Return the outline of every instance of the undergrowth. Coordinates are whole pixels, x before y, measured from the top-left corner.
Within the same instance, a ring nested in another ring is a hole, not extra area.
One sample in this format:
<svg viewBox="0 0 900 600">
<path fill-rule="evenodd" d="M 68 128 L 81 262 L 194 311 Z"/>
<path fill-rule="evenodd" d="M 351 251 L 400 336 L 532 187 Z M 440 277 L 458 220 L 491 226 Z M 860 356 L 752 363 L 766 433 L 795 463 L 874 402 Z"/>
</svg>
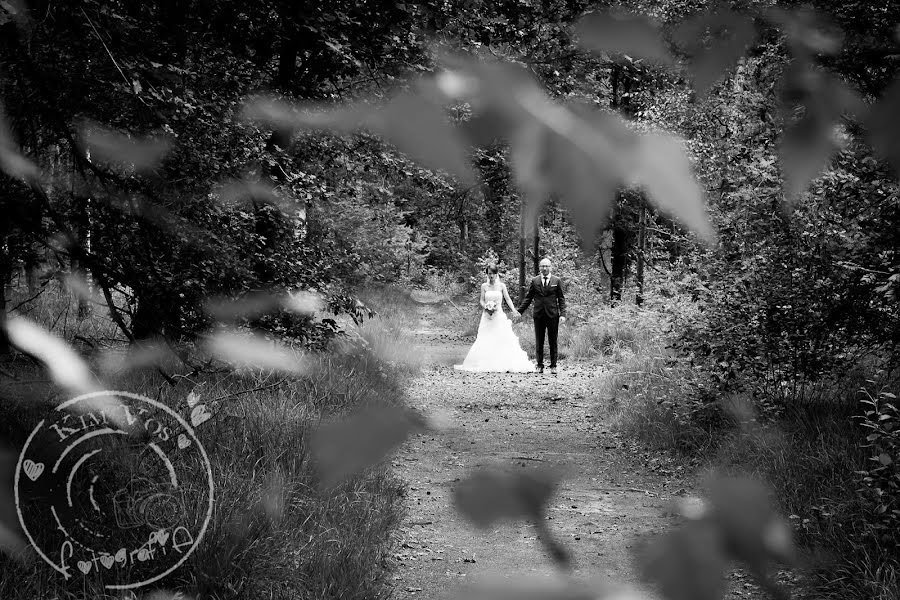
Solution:
<svg viewBox="0 0 900 600">
<path fill-rule="evenodd" d="M 402 405 L 404 381 L 418 367 L 410 344 L 402 343 L 402 298 L 381 290 L 368 296 L 380 315 L 352 330 L 349 339 L 335 344 L 330 352 L 308 357 L 309 368 L 303 376 L 287 377 L 273 373 L 217 372 L 177 376 L 173 386 L 152 368 L 112 374 L 104 383 L 111 388 L 131 391 L 161 401 L 181 414 L 189 412 L 185 398 L 192 393 L 210 409 L 213 417 L 196 429 L 209 457 L 213 474 L 215 503 L 212 520 L 203 540 L 187 562 L 157 585 L 201 597 L 219 599 L 260 597 L 291 598 L 388 598 L 389 554 L 403 513 L 402 483 L 384 463 L 377 464 L 330 488 L 323 486 L 311 449 L 312 431 L 321 420 L 345 414 L 367 405 Z M 17 354 L 2 364 L 7 376 L 0 392 L 0 436 L 11 441 L 13 456 L 33 427 L 62 398 L 32 362 Z M 104 592 L 102 574 L 69 585 L 38 557 L 23 564 L 4 554 L 0 556 L 0 596 L 3 600 L 95 597 Z M 40 295 L 35 303 L 50 299 L 52 306 L 32 306 L 28 316 L 51 328 L 59 311 L 74 299 Z M 91 321 L 103 321 L 96 312 L 78 330 L 91 347 L 107 344 L 111 329 L 92 327 Z M 201 486 L 205 476 L 201 464 L 184 466 L 196 475 L 185 484 Z M 184 520 L 195 523 L 203 506 L 188 507 Z M 172 361 L 161 366 L 170 373 L 184 371 L 184 366 Z M 3 509 L 12 485 L 3 487 Z"/>
<path fill-rule="evenodd" d="M 783 514 L 788 515 L 805 554 L 803 566 L 821 597 L 886 600 L 900 598 L 900 573 L 896 519 L 900 517 L 895 486 L 899 480 L 896 412 L 893 404 L 898 381 L 890 376 L 866 382 L 856 369 L 841 377 L 807 385 L 785 385 L 780 382 L 735 393 L 719 393 L 700 365 L 666 348 L 669 337 L 658 328 L 650 335 L 631 335 L 636 342 L 633 351 L 614 363 L 612 372 L 596 392 L 595 401 L 604 409 L 616 429 L 658 450 L 701 461 L 705 470 L 758 477 L 771 483 Z M 658 314 L 646 316 L 666 322 L 666 317 Z"/>
</svg>

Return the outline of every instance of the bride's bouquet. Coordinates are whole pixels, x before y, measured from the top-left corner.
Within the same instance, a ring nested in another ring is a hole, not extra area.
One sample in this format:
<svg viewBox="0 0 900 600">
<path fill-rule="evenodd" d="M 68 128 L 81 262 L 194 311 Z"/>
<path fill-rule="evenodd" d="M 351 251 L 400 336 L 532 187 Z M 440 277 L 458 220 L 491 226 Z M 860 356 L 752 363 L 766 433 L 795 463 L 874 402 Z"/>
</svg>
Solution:
<svg viewBox="0 0 900 600">
<path fill-rule="evenodd" d="M 485 303 L 485 310 L 488 314 L 492 316 L 495 311 L 496 311 L 498 307 L 496 302 L 494 301 L 489 301 Z"/>
</svg>

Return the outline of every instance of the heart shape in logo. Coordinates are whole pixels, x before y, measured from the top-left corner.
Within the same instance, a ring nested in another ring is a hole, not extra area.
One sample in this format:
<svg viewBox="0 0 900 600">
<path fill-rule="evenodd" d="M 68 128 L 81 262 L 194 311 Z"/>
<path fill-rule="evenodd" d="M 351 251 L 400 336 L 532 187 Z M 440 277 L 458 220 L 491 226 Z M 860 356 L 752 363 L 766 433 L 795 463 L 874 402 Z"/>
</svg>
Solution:
<svg viewBox="0 0 900 600">
<path fill-rule="evenodd" d="M 207 411 L 205 406 L 201 404 L 193 408 L 191 412 L 191 422 L 194 427 L 198 426 L 210 419 L 212 415 Z"/>
<path fill-rule="evenodd" d="M 120 550 L 116 552 L 115 557 L 115 561 L 121 563 L 125 563 L 127 557 L 126 550 L 125 548 L 121 548 Z"/>
<path fill-rule="evenodd" d="M 177 439 L 177 445 L 179 449 L 183 449 L 191 445 L 191 441 L 185 433 L 180 433 Z"/>
<path fill-rule="evenodd" d="M 170 536 L 169 532 L 164 529 L 162 529 L 155 532 L 156 541 L 160 546 L 164 546 L 168 540 Z"/>
<path fill-rule="evenodd" d="M 189 408 L 194 408 L 198 404 L 200 400 L 200 396 L 191 391 L 186 398 Z"/>
<path fill-rule="evenodd" d="M 23 463 L 23 469 L 28 477 L 30 479 L 34 482 L 38 479 L 43 472 L 45 467 L 44 463 L 36 463 L 30 459 L 26 459 Z"/>
<path fill-rule="evenodd" d="M 84 561 L 78 560 L 77 565 L 78 569 L 84 574 L 88 574 L 92 567 L 92 563 L 88 561 Z"/>
<path fill-rule="evenodd" d="M 111 555 L 103 555 L 100 557 L 100 561 L 103 566 L 110 570 L 115 562 L 115 557 Z"/>
</svg>

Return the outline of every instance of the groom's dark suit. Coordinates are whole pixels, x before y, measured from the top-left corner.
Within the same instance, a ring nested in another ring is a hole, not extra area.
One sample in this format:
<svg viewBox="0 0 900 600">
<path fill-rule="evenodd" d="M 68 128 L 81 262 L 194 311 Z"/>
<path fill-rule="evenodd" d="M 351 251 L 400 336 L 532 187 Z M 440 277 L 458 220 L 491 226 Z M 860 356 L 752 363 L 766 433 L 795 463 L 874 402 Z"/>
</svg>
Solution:
<svg viewBox="0 0 900 600">
<path fill-rule="evenodd" d="M 545 333 L 549 334 L 550 360 L 550 367 L 555 369 L 557 362 L 557 341 L 560 316 L 565 317 L 565 311 L 566 307 L 562 282 L 559 278 L 551 274 L 548 279 L 547 286 L 543 285 L 543 276 L 539 275 L 533 278 L 524 299 L 518 308 L 518 312 L 523 313 L 534 300 L 533 312 L 536 340 L 536 351 L 537 367 L 543 370 L 544 343 Z"/>
</svg>

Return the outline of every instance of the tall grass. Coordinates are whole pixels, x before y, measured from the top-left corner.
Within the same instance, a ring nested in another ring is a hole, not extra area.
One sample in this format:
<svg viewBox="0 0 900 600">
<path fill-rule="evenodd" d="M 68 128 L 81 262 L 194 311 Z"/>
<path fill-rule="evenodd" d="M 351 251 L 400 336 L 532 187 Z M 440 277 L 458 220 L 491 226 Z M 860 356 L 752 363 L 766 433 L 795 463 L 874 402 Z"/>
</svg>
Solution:
<svg viewBox="0 0 900 600">
<path fill-rule="evenodd" d="M 384 598 L 388 596 L 389 555 L 403 512 L 401 483 L 386 464 L 374 465 L 334 488 L 324 488 L 312 454 L 310 433 L 321 420 L 365 406 L 403 403 L 403 380 L 416 370 L 415 352 L 403 336 L 409 304 L 389 291 L 379 291 L 368 296 L 380 314 L 357 329 L 356 333 L 366 344 L 352 341 L 336 344 L 332 351 L 310 358 L 310 368 L 303 377 L 284 378 L 273 374 L 207 373 L 179 379 L 174 387 L 153 370 L 137 371 L 111 377 L 105 384 L 155 398 L 182 414 L 187 414 L 186 396 L 193 391 L 211 410 L 213 417 L 197 429 L 198 436 L 210 457 L 215 489 L 213 517 L 203 541 L 184 565 L 157 585 L 212 599 L 251 598 Z M 20 447 L 26 435 L 60 397 L 48 384 L 17 385 L 43 376 L 33 364 L 18 360 L 4 364 L 4 369 L 21 380 L 5 382 L 0 403 L 0 435 Z M 3 600 L 100 597 L 104 580 L 87 577 L 68 584 L 40 559 L 23 566 L 0 554 L 0 596 Z M 202 486 L 204 472 L 200 463 L 183 466 L 195 475 L 185 484 Z M 188 507 L 187 522 L 196 522 L 204 506 Z M 85 338 L 107 332 L 84 325 Z M 30 316 L 39 316 L 53 312 L 36 306 Z M 177 364 L 166 369 L 175 373 Z"/>
<path fill-rule="evenodd" d="M 409 374 L 417 372 L 422 367 L 422 356 L 410 338 L 410 333 L 415 327 L 414 320 L 418 304 L 413 298 L 409 290 L 386 286 L 369 288 L 360 292 L 360 299 L 376 311 L 377 317 L 364 322 L 354 331 L 365 341 L 374 356 L 396 370 Z"/>
<path fill-rule="evenodd" d="M 716 395 L 709 381 L 686 359 L 675 355 L 666 349 L 668 337 L 664 326 L 633 335 L 634 343 L 595 392 L 595 400 L 611 419 L 614 428 L 658 450 L 699 459 L 704 469 L 753 475 L 771 483 L 783 514 L 789 515 L 821 597 L 887 600 L 900 598 L 900 560 L 869 533 L 873 507 L 864 501 L 860 472 L 872 469 L 870 453 L 863 446 L 865 433 L 853 417 L 860 414 L 858 389 L 865 378 L 852 370 L 847 378 L 803 386 L 767 385 L 758 389 L 754 397 Z M 763 413 L 756 416 L 751 407 L 762 407 Z"/>
</svg>

